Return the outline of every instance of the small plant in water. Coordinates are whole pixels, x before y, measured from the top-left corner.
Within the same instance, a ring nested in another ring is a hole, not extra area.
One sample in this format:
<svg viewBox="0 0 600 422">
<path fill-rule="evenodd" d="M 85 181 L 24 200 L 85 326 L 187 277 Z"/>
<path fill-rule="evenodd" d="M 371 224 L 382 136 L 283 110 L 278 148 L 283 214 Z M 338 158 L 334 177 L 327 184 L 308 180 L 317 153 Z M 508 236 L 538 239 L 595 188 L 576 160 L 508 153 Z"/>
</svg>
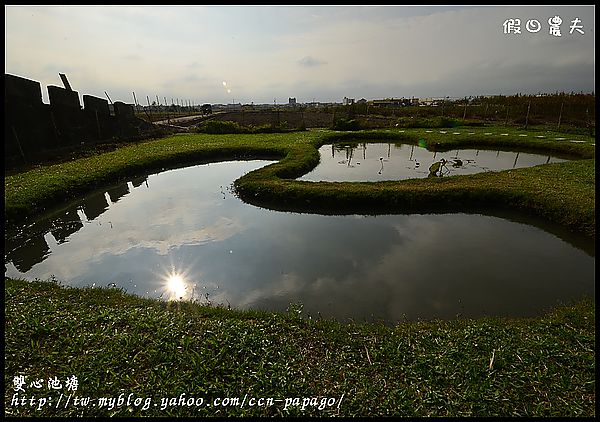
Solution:
<svg viewBox="0 0 600 422">
<path fill-rule="evenodd" d="M 48 281 L 55 284 L 60 285 L 61 285 L 61 281 L 57 279 L 55 275 L 53 274 L 51 274 L 47 281 Z"/>
</svg>

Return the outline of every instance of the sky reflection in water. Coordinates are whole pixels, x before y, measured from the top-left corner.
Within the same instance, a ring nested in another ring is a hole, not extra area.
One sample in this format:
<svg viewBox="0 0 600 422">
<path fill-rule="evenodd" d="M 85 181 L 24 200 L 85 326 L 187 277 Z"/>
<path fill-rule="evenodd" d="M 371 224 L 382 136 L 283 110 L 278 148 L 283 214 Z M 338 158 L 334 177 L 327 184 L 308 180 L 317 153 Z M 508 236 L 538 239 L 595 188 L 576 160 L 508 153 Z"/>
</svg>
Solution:
<svg viewBox="0 0 600 422">
<path fill-rule="evenodd" d="M 152 297 L 194 299 L 242 309 L 255 308 L 285 311 L 291 303 L 302 303 L 306 314 L 345 321 L 453 318 L 458 314 L 469 317 L 488 315 L 526 316 L 538 314 L 559 302 L 594 294 L 594 257 L 551 234 L 535 227 L 495 217 L 463 214 L 360 216 L 326 216 L 276 212 L 244 204 L 230 192 L 230 183 L 242 174 L 270 163 L 266 161 L 243 161 L 207 164 L 169 171 L 130 181 L 96 193 L 19 233 L 5 236 L 7 276 L 46 279 L 53 275 L 67 285 L 82 286 L 115 284 L 131 293 Z"/>
<path fill-rule="evenodd" d="M 552 156 L 518 152 L 467 149 L 453 150 L 445 152 L 434 152 L 416 145 L 385 143 L 362 143 L 355 145 L 331 144 L 322 146 L 319 150 L 321 159 L 317 167 L 298 179 L 309 181 L 368 181 L 401 180 L 413 178 L 425 178 L 430 176 L 430 166 L 444 159 L 447 163 L 434 175 L 444 177 L 458 175 L 464 175 L 490 171 L 507 170 L 543 164 L 561 162 L 566 160 Z"/>
</svg>

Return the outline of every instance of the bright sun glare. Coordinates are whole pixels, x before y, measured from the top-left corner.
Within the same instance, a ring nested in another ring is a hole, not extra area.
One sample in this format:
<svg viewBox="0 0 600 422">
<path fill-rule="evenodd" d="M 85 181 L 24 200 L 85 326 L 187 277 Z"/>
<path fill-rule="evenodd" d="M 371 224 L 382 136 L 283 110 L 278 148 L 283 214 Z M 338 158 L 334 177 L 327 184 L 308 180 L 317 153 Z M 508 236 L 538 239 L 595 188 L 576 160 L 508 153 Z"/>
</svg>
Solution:
<svg viewBox="0 0 600 422">
<path fill-rule="evenodd" d="M 187 288 L 186 283 L 182 275 L 174 273 L 168 277 L 167 282 L 167 288 L 171 295 L 177 299 L 182 298 L 186 295 L 186 290 Z"/>
</svg>

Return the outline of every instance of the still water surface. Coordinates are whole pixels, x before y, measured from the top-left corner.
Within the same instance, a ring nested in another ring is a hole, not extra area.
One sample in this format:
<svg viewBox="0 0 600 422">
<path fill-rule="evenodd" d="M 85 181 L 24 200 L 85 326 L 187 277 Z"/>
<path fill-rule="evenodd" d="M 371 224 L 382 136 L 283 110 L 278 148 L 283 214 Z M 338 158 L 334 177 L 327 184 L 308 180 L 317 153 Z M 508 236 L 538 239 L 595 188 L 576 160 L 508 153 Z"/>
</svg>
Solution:
<svg viewBox="0 0 600 422">
<path fill-rule="evenodd" d="M 364 143 L 356 145 L 347 145 L 339 144 L 323 145 L 320 149 L 320 162 L 315 169 L 303 176 L 298 180 L 315 181 L 368 181 L 401 180 L 413 178 L 440 177 L 471 174 L 492 171 L 507 170 L 544 164 L 562 162 L 567 160 L 558 157 L 530 153 L 493 150 L 462 149 L 443 152 L 433 152 L 417 145 L 382 143 Z M 432 173 L 429 168 L 436 163 L 440 163 L 438 171 Z"/>
<path fill-rule="evenodd" d="M 552 305 L 594 293 L 594 253 L 582 250 L 539 228 L 496 217 L 464 214 L 357 216 L 328 216 L 278 212 L 247 205 L 231 193 L 229 185 L 242 174 L 271 163 L 267 161 L 238 161 L 206 164 L 149 175 L 92 194 L 66 208 L 25 227 L 5 234 L 6 276 L 47 279 L 53 276 L 70 286 L 104 286 L 111 283 L 139 296 L 191 299 L 242 309 L 252 308 L 285 311 L 291 303 L 302 303 L 305 314 L 344 321 L 401 320 L 486 316 L 536 316 Z"/>
</svg>

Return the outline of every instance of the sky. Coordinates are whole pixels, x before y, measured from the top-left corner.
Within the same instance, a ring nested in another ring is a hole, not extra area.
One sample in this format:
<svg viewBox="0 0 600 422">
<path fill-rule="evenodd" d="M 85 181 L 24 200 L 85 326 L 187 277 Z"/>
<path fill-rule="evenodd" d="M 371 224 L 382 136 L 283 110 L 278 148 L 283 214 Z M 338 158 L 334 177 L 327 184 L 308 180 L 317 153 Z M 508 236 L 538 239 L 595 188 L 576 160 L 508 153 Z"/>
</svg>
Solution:
<svg viewBox="0 0 600 422">
<path fill-rule="evenodd" d="M 43 102 L 48 102 L 47 85 L 63 86 L 58 73 L 65 73 L 72 88 L 79 93 L 129 103 L 134 103 L 133 92 L 141 105 L 152 101 L 199 104 L 204 103 L 283 104 L 292 96 L 299 102 L 342 102 L 344 97 L 360 99 L 452 97 L 570 92 L 595 92 L 595 6 L 391 6 L 223 6 L 93 6 L 41 6 L 5 5 L 5 73 L 41 82 Z M 519 33 L 505 33 L 507 19 L 518 19 Z M 560 36 L 551 34 L 550 18 L 559 23 Z"/>
</svg>

